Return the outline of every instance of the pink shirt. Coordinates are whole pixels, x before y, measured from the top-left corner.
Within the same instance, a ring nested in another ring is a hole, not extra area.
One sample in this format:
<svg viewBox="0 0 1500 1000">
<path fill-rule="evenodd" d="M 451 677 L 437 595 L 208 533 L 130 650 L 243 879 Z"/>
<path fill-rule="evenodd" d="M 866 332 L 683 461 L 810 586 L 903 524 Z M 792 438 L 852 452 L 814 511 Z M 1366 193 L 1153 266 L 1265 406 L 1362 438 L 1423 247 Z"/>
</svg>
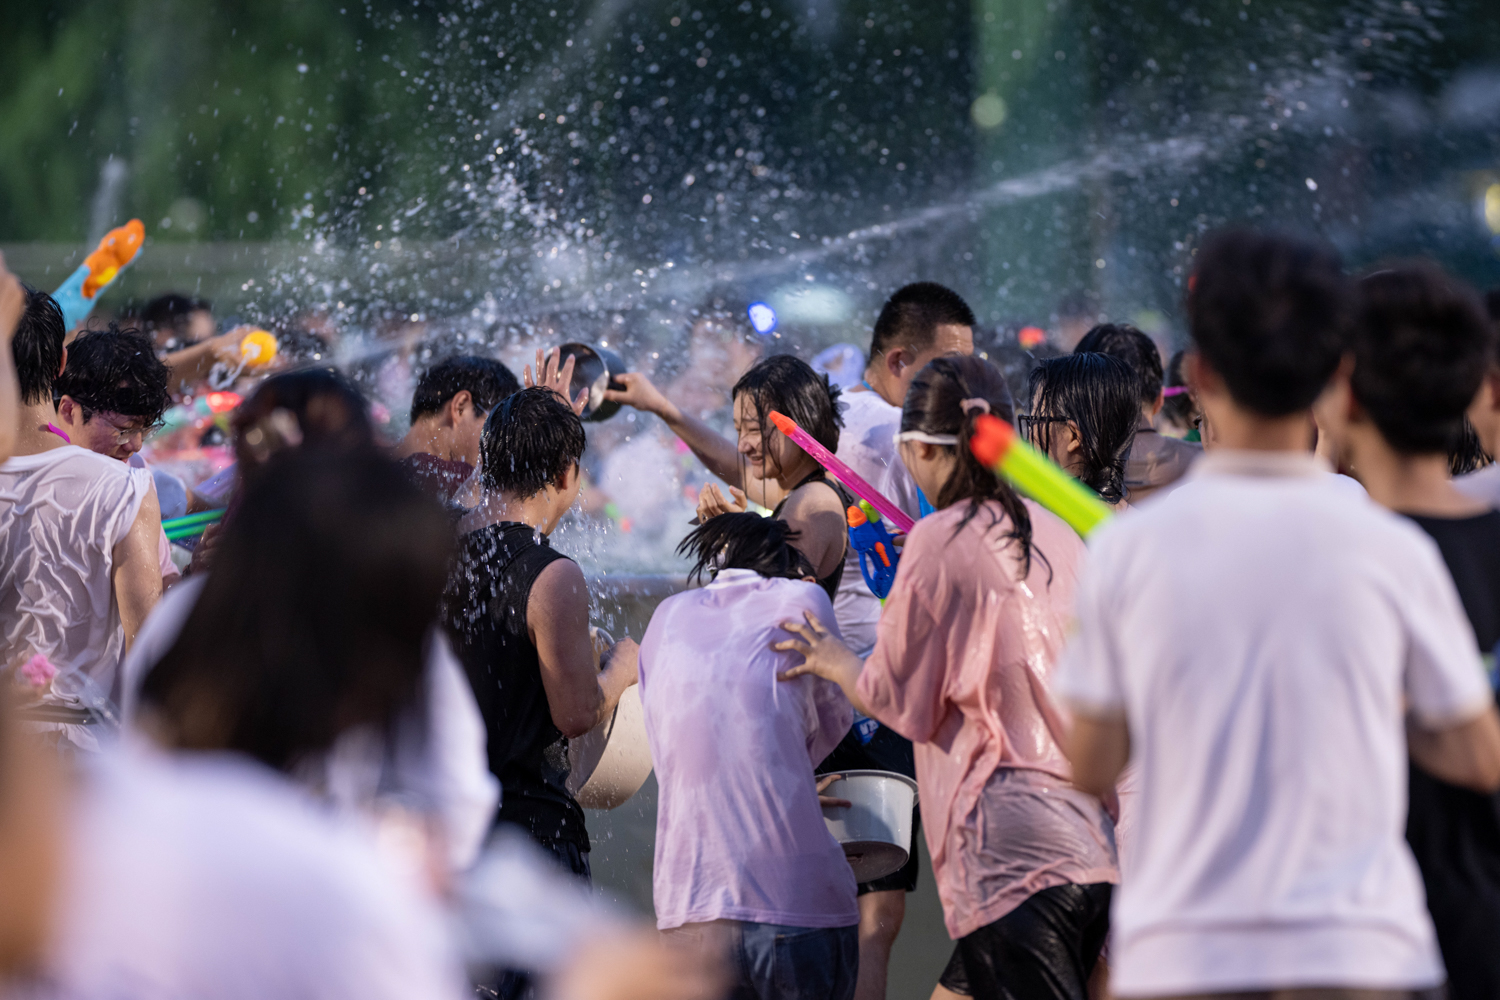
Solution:
<svg viewBox="0 0 1500 1000">
<path fill-rule="evenodd" d="M 1030 571 L 1023 581 L 1002 509 L 993 502 L 958 529 L 970 505 L 965 501 L 923 518 L 912 530 L 879 625 L 877 644 L 861 675 L 857 690 L 876 719 L 914 741 L 923 824 L 950 935 L 957 939 L 1000 918 L 1036 892 L 1060 884 L 1118 882 L 1111 821 L 1098 799 L 1072 789 L 1069 765 L 1060 747 L 1068 721 L 1047 687 L 1065 634 L 1083 542 L 1061 520 L 1028 501 L 1034 545 Z"/>
<path fill-rule="evenodd" d="M 749 570 L 723 570 L 709 586 L 669 597 L 656 610 L 640 646 L 640 692 L 659 794 L 654 871 L 654 903 L 660 929 L 720 919 L 820 928 L 853 926 L 859 919 L 854 876 L 841 848 L 828 831 L 817 800 L 814 768 L 844 736 L 852 722 L 852 707 L 835 685 L 807 675 L 785 683 L 775 678 L 800 658 L 769 649 L 788 636 L 778 626 L 810 611 L 836 633 L 830 600 L 817 584 L 784 579 L 766 579 Z"/>
</svg>

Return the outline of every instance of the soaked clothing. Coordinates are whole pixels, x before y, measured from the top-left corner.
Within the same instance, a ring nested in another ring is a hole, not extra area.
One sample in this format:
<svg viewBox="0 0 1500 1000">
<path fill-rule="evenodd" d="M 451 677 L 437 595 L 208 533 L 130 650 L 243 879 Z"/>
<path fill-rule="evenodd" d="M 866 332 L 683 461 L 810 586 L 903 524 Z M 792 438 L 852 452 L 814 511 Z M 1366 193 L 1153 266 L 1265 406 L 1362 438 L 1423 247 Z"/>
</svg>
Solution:
<svg viewBox="0 0 1500 1000">
<path fill-rule="evenodd" d="M 1187 471 L 1192 462 L 1204 453 L 1201 445 L 1161 434 L 1147 422 L 1143 421 L 1137 428 L 1126 464 L 1126 498 L 1133 506 L 1160 490 L 1176 483 Z"/>
<path fill-rule="evenodd" d="M 1409 775 L 1409 804 L 1406 835 L 1422 873 L 1427 901 L 1447 970 L 1449 1000 L 1492 1000 L 1500 995 L 1500 948 L 1495 948 L 1494 931 L 1500 924 L 1500 796 L 1482 794 L 1441 781 L 1412 764 Z M 1492 652 L 1500 641 L 1500 512 L 1492 510 L 1476 517 L 1458 518 L 1410 517 L 1438 543 L 1482 652 Z"/>
<path fill-rule="evenodd" d="M 445 598 L 444 615 L 453 643 L 473 687 L 488 734 L 489 766 L 503 786 L 497 821 L 515 823 L 539 841 L 563 840 L 587 852 L 590 846 L 582 811 L 566 787 L 569 770 L 566 739 L 554 724 L 542 679 L 538 653 L 528 634 L 527 609 L 530 592 L 538 576 L 552 562 L 565 558 L 529 525 L 503 521 L 463 535 Z"/>
<path fill-rule="evenodd" d="M 1103 883 L 1085 886 L 1073 885 L 1055 886 L 1035 894 L 1006 916 L 960 939 L 938 983 L 958 995 L 997 1000 L 1087 1000 L 1087 985 L 1108 932 L 1108 910 L 1113 886 Z"/>
<path fill-rule="evenodd" d="M 422 491 L 445 505 L 454 504 L 456 494 L 473 473 L 474 467 L 463 461 L 444 459 L 431 454 L 418 452 L 407 456 L 400 463 L 407 474 Z"/>
<path fill-rule="evenodd" d="M 793 488 L 792 493 L 811 483 L 824 483 L 838 494 L 842 510 L 855 503 L 859 500 L 834 479 L 827 476 L 826 471 L 820 468 L 802 480 Z M 841 560 L 833 571 L 817 581 L 833 601 L 837 597 L 847 560 Z M 787 500 L 783 499 L 773 511 L 772 517 L 780 519 Z M 846 558 L 848 545 L 846 533 L 845 538 Z"/>
<path fill-rule="evenodd" d="M 1028 500 L 1034 547 L 1029 573 L 1022 579 L 1002 508 L 990 501 L 960 528 L 970 504 L 960 503 L 923 518 L 911 531 L 879 628 L 876 647 L 858 681 L 859 696 L 878 720 L 914 742 L 923 823 L 949 934 L 957 940 L 1003 917 L 1039 891 L 1059 885 L 1118 881 L 1111 822 L 1100 801 L 1070 787 L 1071 768 L 1060 748 L 1066 721 L 1048 686 L 1063 639 L 1083 542 L 1065 523 Z"/>
</svg>

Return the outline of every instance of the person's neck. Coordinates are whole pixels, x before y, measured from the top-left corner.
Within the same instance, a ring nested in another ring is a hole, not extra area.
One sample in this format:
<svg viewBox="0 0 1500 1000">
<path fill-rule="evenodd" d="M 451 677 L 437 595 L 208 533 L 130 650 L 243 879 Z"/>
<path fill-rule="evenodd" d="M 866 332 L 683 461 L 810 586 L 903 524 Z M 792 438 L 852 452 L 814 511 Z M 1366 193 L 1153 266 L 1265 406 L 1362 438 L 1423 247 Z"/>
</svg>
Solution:
<svg viewBox="0 0 1500 1000">
<path fill-rule="evenodd" d="M 816 473 L 822 467 L 815 459 L 803 452 L 797 461 L 788 467 L 782 470 L 776 478 L 777 483 L 785 490 L 790 491 L 794 489 L 807 477 Z"/>
<path fill-rule="evenodd" d="M 1202 403 L 1215 433 L 1215 448 L 1230 450 L 1306 453 L 1310 451 L 1312 428 L 1311 415 L 1304 410 L 1286 416 L 1270 417 L 1243 408 L 1224 396 L 1212 398 L 1205 396 Z"/>
<path fill-rule="evenodd" d="M 1487 505 L 1462 493 L 1452 484 L 1447 456 L 1442 453 L 1411 455 L 1398 453 L 1382 440 L 1375 440 L 1375 432 L 1367 431 L 1360 435 L 1365 441 L 1353 442 L 1355 472 L 1373 500 L 1387 508 L 1401 513 L 1450 518 L 1473 516 L 1486 512 Z"/>
<path fill-rule="evenodd" d="M 560 519 L 562 512 L 556 511 L 551 489 L 545 489 L 529 497 L 521 498 L 513 494 L 501 491 L 489 492 L 465 518 L 464 530 L 469 531 L 482 527 L 506 522 L 526 524 L 544 535 L 550 535 Z"/>
<path fill-rule="evenodd" d="M 395 457 L 401 459 L 419 453 L 432 455 L 449 461 L 462 460 L 462 456 L 455 456 L 450 434 L 433 419 L 422 418 L 413 424 L 395 450 Z"/>
<path fill-rule="evenodd" d="M 38 454 L 64 446 L 69 443 L 53 431 L 48 429 L 49 424 L 56 425 L 59 418 L 50 400 L 34 404 L 23 404 L 19 411 L 19 428 L 13 453 L 18 456 Z"/>
<path fill-rule="evenodd" d="M 864 378 L 866 385 L 886 402 L 899 408 L 904 402 L 904 394 L 900 392 L 893 377 L 883 363 L 883 358 L 877 356 L 866 368 Z"/>
</svg>

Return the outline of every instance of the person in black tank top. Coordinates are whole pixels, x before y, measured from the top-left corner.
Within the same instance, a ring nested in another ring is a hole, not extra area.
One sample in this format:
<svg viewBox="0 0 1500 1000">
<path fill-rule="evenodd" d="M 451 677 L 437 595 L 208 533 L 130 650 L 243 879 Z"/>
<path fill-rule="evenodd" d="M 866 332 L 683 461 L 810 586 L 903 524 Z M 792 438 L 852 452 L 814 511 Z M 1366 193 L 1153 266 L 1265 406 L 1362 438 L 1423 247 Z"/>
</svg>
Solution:
<svg viewBox="0 0 1500 1000">
<path fill-rule="evenodd" d="M 1449 479 L 1449 450 L 1461 440 L 1465 415 L 1495 355 L 1495 334 L 1475 295 L 1430 265 L 1409 265 L 1375 272 L 1361 282 L 1364 302 L 1354 336 L 1353 404 L 1331 421 L 1319 414 L 1320 425 L 1330 425 L 1357 474 L 1374 500 L 1408 517 L 1436 542 L 1474 631 L 1479 653 L 1491 657 L 1500 639 L 1500 512 L 1461 493 Z M 1420 868 L 1448 979 L 1449 1000 L 1479 1000 L 1500 997 L 1500 949 L 1493 947 L 1493 931 L 1500 923 L 1500 741 L 1494 706 L 1471 720 L 1453 720 L 1479 737 L 1468 750 L 1472 760 L 1494 772 L 1479 780 L 1425 766 L 1413 741 L 1406 837 Z"/>
<path fill-rule="evenodd" d="M 503 785 L 497 820 L 519 826 L 575 873 L 587 879 L 589 843 L 583 812 L 568 790 L 568 738 L 584 735 L 612 712 L 624 690 L 636 681 L 636 643 L 626 638 L 603 655 L 604 669 L 596 673 L 588 624 L 588 592 L 579 566 L 551 548 L 546 537 L 576 500 L 579 487 L 579 462 L 585 443 L 582 425 L 573 409 L 549 388 L 526 388 L 502 401 L 486 420 L 480 459 L 484 499 L 462 520 L 460 548 L 445 594 L 444 618 L 486 723 L 490 768 Z"/>
</svg>

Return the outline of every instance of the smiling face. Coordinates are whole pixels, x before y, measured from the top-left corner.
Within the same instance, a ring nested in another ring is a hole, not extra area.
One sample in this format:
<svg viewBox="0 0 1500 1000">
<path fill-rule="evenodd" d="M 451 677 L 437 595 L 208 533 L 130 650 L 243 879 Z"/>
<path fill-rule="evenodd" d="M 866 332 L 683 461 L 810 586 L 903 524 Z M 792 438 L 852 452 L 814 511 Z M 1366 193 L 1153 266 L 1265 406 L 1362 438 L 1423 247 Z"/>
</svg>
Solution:
<svg viewBox="0 0 1500 1000">
<path fill-rule="evenodd" d="M 805 455 L 802 449 L 783 435 L 767 420 L 765 424 L 763 437 L 761 421 L 753 399 L 748 392 L 743 392 L 734 400 L 734 419 L 739 453 L 744 456 L 749 474 L 757 478 L 781 480 L 783 471 L 794 468 Z"/>
</svg>

